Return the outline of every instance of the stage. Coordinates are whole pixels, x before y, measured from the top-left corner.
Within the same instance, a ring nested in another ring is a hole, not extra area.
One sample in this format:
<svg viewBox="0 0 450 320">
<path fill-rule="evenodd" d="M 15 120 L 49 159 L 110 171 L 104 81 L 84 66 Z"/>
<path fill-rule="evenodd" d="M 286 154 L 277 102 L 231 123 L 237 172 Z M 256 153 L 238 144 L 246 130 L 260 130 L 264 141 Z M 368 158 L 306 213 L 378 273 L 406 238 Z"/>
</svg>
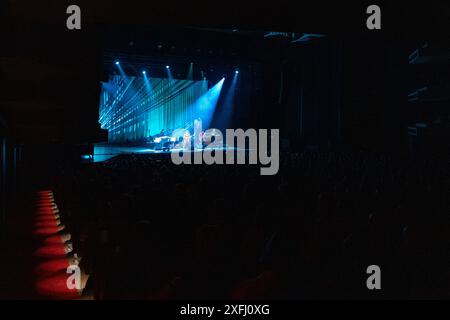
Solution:
<svg viewBox="0 0 450 320">
<path fill-rule="evenodd" d="M 106 142 L 100 143 L 94 143 L 94 153 L 92 157 L 88 156 L 83 156 L 83 162 L 100 162 L 105 161 L 114 157 L 118 155 L 125 154 L 169 154 L 173 152 L 179 152 L 184 150 L 179 148 L 175 148 L 168 151 L 157 150 L 150 148 L 146 145 L 114 144 Z M 246 149 L 235 148 L 228 147 L 226 144 L 222 147 L 215 147 L 212 149 L 219 151 L 246 151 Z M 194 150 L 188 150 L 183 152 L 200 152 L 204 149 L 196 149 Z M 211 150 L 211 147 L 207 147 L 203 150 Z"/>
</svg>

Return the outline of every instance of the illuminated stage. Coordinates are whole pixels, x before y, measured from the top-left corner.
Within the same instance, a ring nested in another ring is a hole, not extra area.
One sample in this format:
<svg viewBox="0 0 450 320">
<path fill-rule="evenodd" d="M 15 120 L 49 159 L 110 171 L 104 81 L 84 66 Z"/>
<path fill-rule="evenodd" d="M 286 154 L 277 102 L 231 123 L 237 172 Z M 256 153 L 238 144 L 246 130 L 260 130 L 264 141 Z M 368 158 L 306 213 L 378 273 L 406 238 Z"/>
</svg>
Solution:
<svg viewBox="0 0 450 320">
<path fill-rule="evenodd" d="M 210 141 L 208 134 L 214 135 L 214 130 L 207 134 L 208 128 L 230 128 L 236 91 L 240 72 L 235 68 L 231 68 L 225 73 L 207 75 L 202 71 L 201 66 L 191 62 L 183 65 L 155 64 L 143 66 L 138 63 L 140 71 L 135 66 L 136 58 L 124 58 L 124 60 L 109 61 L 108 65 L 112 68 L 107 82 L 102 82 L 99 109 L 99 120 L 100 127 L 108 132 L 108 142 L 94 144 L 93 154 L 82 157 L 85 162 L 95 162 L 104 161 L 120 154 L 168 154 L 181 151 L 192 152 L 202 151 L 202 149 L 191 149 L 187 146 L 188 142 L 198 148 Z M 235 148 L 215 144 L 214 150 L 223 152 L 229 150 L 242 151 Z M 185 68 L 189 71 L 185 74 L 179 71 Z M 176 77 L 171 73 L 177 69 Z M 187 149 L 180 149 L 181 145 Z"/>
<path fill-rule="evenodd" d="M 179 148 L 174 148 L 169 151 L 156 150 L 148 147 L 144 145 L 138 146 L 140 145 L 113 144 L 104 142 L 94 144 L 94 153 L 93 158 L 84 157 L 85 162 L 100 162 L 105 161 L 114 157 L 118 155 L 125 154 L 169 154 L 173 152 L 179 152 L 183 150 Z M 248 151 L 248 149 L 235 148 L 228 147 L 226 144 L 222 147 L 214 147 L 214 150 L 221 151 Z M 184 151 L 187 152 L 201 152 L 203 149 L 196 149 L 191 151 Z M 206 147 L 205 150 L 211 150 L 211 147 Z"/>
</svg>

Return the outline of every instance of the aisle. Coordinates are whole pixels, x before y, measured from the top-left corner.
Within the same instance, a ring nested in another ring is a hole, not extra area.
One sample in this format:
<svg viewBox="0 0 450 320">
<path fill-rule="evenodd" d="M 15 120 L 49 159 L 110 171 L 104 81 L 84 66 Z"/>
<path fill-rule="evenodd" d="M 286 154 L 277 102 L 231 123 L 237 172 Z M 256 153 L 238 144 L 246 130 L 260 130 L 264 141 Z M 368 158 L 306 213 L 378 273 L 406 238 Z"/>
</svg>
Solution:
<svg viewBox="0 0 450 320">
<path fill-rule="evenodd" d="M 36 300 L 59 299 L 93 299 L 93 297 L 82 294 L 88 278 L 78 267 L 81 258 L 73 250 L 70 232 L 62 222 L 62 218 L 57 205 L 57 201 L 51 190 L 39 190 L 31 199 L 22 199 L 8 221 L 7 231 L 2 236 L 0 249 L 2 261 L 0 265 L 0 299 L 31 299 Z M 79 291 L 75 287 L 74 268 L 80 273 Z"/>
<path fill-rule="evenodd" d="M 68 272 L 69 265 L 73 265 L 77 269 L 78 260 L 67 256 L 73 249 L 70 240 L 70 236 L 65 227 L 61 222 L 59 211 L 52 190 L 42 190 L 37 193 L 35 206 L 35 210 L 33 230 L 33 235 L 36 240 L 37 247 L 33 254 L 36 259 L 36 265 L 34 270 L 35 280 L 35 289 L 38 295 L 44 298 L 59 299 L 78 299 L 81 295 L 81 291 L 69 285 L 74 284 L 71 276 L 73 272 Z"/>
</svg>

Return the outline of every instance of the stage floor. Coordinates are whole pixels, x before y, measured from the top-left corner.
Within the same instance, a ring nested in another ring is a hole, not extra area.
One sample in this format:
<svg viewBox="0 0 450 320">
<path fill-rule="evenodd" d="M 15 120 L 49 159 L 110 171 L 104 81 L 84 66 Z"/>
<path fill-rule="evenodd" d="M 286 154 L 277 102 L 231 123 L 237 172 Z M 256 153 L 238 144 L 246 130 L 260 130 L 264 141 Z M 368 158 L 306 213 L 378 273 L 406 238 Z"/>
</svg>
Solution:
<svg viewBox="0 0 450 320">
<path fill-rule="evenodd" d="M 182 150 L 174 148 L 169 151 L 166 151 L 151 149 L 145 146 L 136 146 L 126 145 L 110 144 L 106 142 L 100 143 L 94 143 L 94 153 L 93 158 L 84 158 L 85 162 L 100 162 L 105 161 L 114 157 L 121 154 L 169 154 L 173 152 L 178 152 Z M 214 147 L 214 150 L 223 151 L 229 151 L 233 150 L 238 151 L 243 151 L 246 149 L 232 148 L 226 146 L 221 147 Z M 186 152 L 201 152 L 203 149 L 197 149 L 195 150 Z M 204 149 L 211 149 L 209 146 Z"/>
</svg>

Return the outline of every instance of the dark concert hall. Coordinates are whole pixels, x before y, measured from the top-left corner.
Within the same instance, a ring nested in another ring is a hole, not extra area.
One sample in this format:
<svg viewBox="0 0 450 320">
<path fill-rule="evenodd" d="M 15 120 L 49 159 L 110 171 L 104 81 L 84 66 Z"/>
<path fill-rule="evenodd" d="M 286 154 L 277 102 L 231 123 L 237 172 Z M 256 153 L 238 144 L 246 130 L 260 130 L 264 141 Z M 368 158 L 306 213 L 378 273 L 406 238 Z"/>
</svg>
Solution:
<svg viewBox="0 0 450 320">
<path fill-rule="evenodd" d="M 124 1 L 117 5 L 107 1 L 51 1 L 5 0 L 0 5 L 2 25 L 0 65 L 0 300 L 146 300 L 175 316 L 224 317 L 228 315 L 268 317 L 284 302 L 303 300 L 411 300 L 450 299 L 450 5 L 448 1 L 420 3 L 393 1 L 351 3 L 316 1 L 256 3 L 208 2 L 195 4 L 190 2 Z"/>
</svg>

